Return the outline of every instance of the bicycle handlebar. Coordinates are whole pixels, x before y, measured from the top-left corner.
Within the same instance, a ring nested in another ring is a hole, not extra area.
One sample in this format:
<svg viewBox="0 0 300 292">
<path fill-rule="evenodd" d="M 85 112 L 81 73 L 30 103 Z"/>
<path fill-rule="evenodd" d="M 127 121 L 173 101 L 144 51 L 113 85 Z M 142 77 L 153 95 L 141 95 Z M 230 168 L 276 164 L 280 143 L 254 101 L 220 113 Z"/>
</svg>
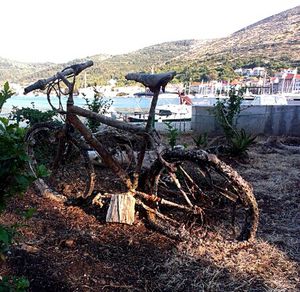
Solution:
<svg viewBox="0 0 300 292">
<path fill-rule="evenodd" d="M 24 94 L 27 94 L 32 91 L 38 89 L 42 90 L 46 88 L 47 84 L 56 80 L 60 78 L 60 76 L 64 76 L 65 77 L 73 75 L 76 76 L 80 73 L 87 68 L 92 66 L 93 64 L 93 60 L 92 62 L 91 60 L 84 63 L 75 64 L 67 67 L 60 72 L 49 78 L 45 79 L 41 79 L 25 88 L 24 89 Z"/>
</svg>

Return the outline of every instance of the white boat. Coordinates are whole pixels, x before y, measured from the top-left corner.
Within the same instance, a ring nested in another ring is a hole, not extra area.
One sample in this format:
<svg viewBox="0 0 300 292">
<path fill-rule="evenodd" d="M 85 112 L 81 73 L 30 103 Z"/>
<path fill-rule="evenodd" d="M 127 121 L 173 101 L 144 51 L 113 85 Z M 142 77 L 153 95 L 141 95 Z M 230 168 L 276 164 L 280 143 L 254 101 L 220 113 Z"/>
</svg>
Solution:
<svg viewBox="0 0 300 292">
<path fill-rule="evenodd" d="M 189 97 L 179 93 L 180 104 L 169 104 L 161 105 L 156 107 L 155 116 L 155 122 L 176 122 L 191 121 L 192 115 L 192 103 Z M 127 120 L 130 122 L 146 122 L 148 119 L 148 112 L 135 112 L 127 116 Z M 174 99 L 174 93 L 173 96 Z"/>
<path fill-rule="evenodd" d="M 300 100 L 300 93 L 286 93 L 285 96 L 288 102 L 288 104 L 299 104 Z"/>
<path fill-rule="evenodd" d="M 167 92 L 162 92 L 159 94 L 159 98 L 164 99 L 168 99 L 168 98 L 172 99 L 178 97 L 178 92 L 169 92 L 165 91 Z M 145 98 L 151 98 L 153 97 L 153 93 L 149 91 L 145 91 L 143 92 L 137 92 L 133 94 L 134 97 Z"/>
<path fill-rule="evenodd" d="M 253 95 L 251 96 L 244 96 L 244 98 L 242 102 L 242 105 L 252 105 L 250 106 L 259 105 L 286 105 L 288 104 L 287 99 L 285 96 L 279 95 Z"/>
<path fill-rule="evenodd" d="M 167 104 L 165 105 L 157 106 L 155 114 L 155 121 L 158 122 L 166 122 L 187 121 L 191 121 L 192 113 L 192 106 L 190 105 L 181 105 L 171 104 Z M 127 116 L 128 121 L 131 122 L 146 122 L 148 118 L 148 113 L 140 112 L 134 112 L 134 113 Z"/>
<path fill-rule="evenodd" d="M 288 103 L 287 99 L 285 96 L 279 95 L 245 95 L 243 98 L 242 102 L 242 106 L 247 106 L 266 105 L 287 105 Z M 229 98 L 228 96 L 221 96 L 215 97 L 217 96 L 213 97 L 205 97 L 200 100 L 200 102 L 198 98 L 198 101 L 194 103 L 195 105 L 204 106 L 214 106 L 217 102 L 219 100 L 225 100 Z"/>
</svg>

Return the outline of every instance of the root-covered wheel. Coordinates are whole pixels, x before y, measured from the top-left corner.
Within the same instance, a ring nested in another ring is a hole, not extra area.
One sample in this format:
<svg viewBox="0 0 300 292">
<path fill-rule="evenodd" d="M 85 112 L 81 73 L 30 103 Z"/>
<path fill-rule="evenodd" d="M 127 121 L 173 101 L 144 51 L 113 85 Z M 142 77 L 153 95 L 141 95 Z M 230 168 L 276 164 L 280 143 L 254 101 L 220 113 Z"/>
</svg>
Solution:
<svg viewBox="0 0 300 292">
<path fill-rule="evenodd" d="M 27 153 L 30 158 L 29 165 L 32 172 L 36 175 L 39 166 L 43 166 L 46 168 L 48 175 L 42 179 L 53 192 L 64 196 L 70 199 L 82 197 L 84 198 L 92 194 L 94 183 L 94 173 L 93 166 L 90 161 L 87 150 L 83 149 L 75 138 L 68 136 L 66 138 L 62 127 L 54 124 L 55 123 L 42 123 L 34 125 L 26 134 Z"/>
<path fill-rule="evenodd" d="M 254 238 L 256 233 L 258 222 L 258 206 L 251 186 L 232 168 L 220 160 L 214 155 L 201 150 L 194 151 L 184 150 L 174 150 L 172 151 L 167 151 L 163 154 L 161 159 L 157 159 L 153 164 L 148 173 L 148 187 L 147 191 L 152 194 L 153 205 L 147 204 L 147 200 L 142 200 L 142 203 L 148 211 L 150 220 L 153 224 L 158 223 L 159 228 L 164 228 L 167 233 L 174 233 L 178 227 L 178 237 L 182 231 L 182 227 L 192 225 L 193 227 L 205 225 L 220 232 L 226 237 L 234 237 L 240 240 L 248 240 Z"/>
</svg>

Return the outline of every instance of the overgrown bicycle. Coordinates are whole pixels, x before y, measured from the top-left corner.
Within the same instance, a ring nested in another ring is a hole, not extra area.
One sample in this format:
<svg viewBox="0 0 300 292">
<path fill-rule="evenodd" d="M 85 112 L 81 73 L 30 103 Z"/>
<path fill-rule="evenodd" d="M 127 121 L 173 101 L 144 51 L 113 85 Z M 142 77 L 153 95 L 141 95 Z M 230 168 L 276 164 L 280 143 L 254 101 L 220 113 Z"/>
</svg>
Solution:
<svg viewBox="0 0 300 292">
<path fill-rule="evenodd" d="M 220 218 L 223 233 L 241 240 L 247 240 L 255 237 L 258 223 L 258 207 L 252 188 L 236 171 L 213 155 L 201 150 L 171 150 L 165 147 L 161 150 L 162 141 L 153 126 L 155 110 L 159 94 L 174 77 L 176 73 L 170 72 L 158 74 L 128 73 L 125 79 L 139 82 L 150 89 L 153 93 L 148 120 L 145 127 L 116 120 L 74 105 L 73 93 L 77 74 L 94 64 L 91 60 L 87 62 L 70 66 L 50 78 L 40 80 L 24 89 L 25 94 L 37 89 L 46 90 L 49 105 L 61 115 L 64 124 L 47 123 L 37 124 L 28 130 L 26 137 L 27 151 L 31 159 L 29 163 L 33 173 L 37 175 L 38 165 L 45 165 L 50 174 L 40 182 L 54 193 L 68 199 L 81 197 L 86 198 L 92 195 L 97 179 L 95 168 L 89 157 L 89 151 L 96 150 L 107 169 L 111 170 L 120 187 L 118 192 L 114 194 L 98 193 L 98 199 L 111 198 L 106 221 L 133 223 L 135 205 L 144 209 L 150 222 L 168 235 L 179 237 L 187 230 L 191 233 L 212 218 Z M 98 137 L 88 129 L 79 117 L 97 120 L 115 130 L 113 135 L 107 136 L 103 134 Z M 155 161 L 144 171 L 145 155 L 150 151 L 155 154 Z M 122 161 L 116 157 L 124 151 L 129 159 Z M 66 109 L 63 104 L 62 96 L 67 96 Z"/>
</svg>

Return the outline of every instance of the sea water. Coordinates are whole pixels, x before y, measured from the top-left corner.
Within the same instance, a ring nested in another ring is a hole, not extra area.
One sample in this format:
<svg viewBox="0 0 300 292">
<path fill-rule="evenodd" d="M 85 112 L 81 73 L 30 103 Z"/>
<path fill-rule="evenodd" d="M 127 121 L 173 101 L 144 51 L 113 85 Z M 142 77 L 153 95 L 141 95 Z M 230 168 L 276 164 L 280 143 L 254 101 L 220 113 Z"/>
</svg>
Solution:
<svg viewBox="0 0 300 292">
<path fill-rule="evenodd" d="M 112 108 L 118 112 L 127 113 L 138 111 L 147 111 L 150 106 L 152 98 L 150 97 L 114 97 L 110 98 L 108 97 L 104 97 L 104 100 L 108 101 L 111 100 L 112 102 Z M 52 108 L 49 104 L 46 96 L 29 96 L 14 96 L 7 100 L 2 109 L 2 114 L 6 114 L 10 113 L 14 106 L 18 107 L 19 109 L 28 107 L 32 108 L 33 107 L 42 111 L 50 110 Z M 175 98 L 158 98 L 158 105 L 171 104 L 179 104 L 179 100 L 176 96 Z M 84 98 L 80 97 L 74 97 L 74 101 L 75 105 L 82 107 L 86 107 L 86 102 Z M 58 99 L 54 95 L 51 99 L 51 103 L 56 107 L 58 106 Z M 67 97 L 62 97 L 61 103 L 65 108 L 67 100 Z"/>
</svg>

